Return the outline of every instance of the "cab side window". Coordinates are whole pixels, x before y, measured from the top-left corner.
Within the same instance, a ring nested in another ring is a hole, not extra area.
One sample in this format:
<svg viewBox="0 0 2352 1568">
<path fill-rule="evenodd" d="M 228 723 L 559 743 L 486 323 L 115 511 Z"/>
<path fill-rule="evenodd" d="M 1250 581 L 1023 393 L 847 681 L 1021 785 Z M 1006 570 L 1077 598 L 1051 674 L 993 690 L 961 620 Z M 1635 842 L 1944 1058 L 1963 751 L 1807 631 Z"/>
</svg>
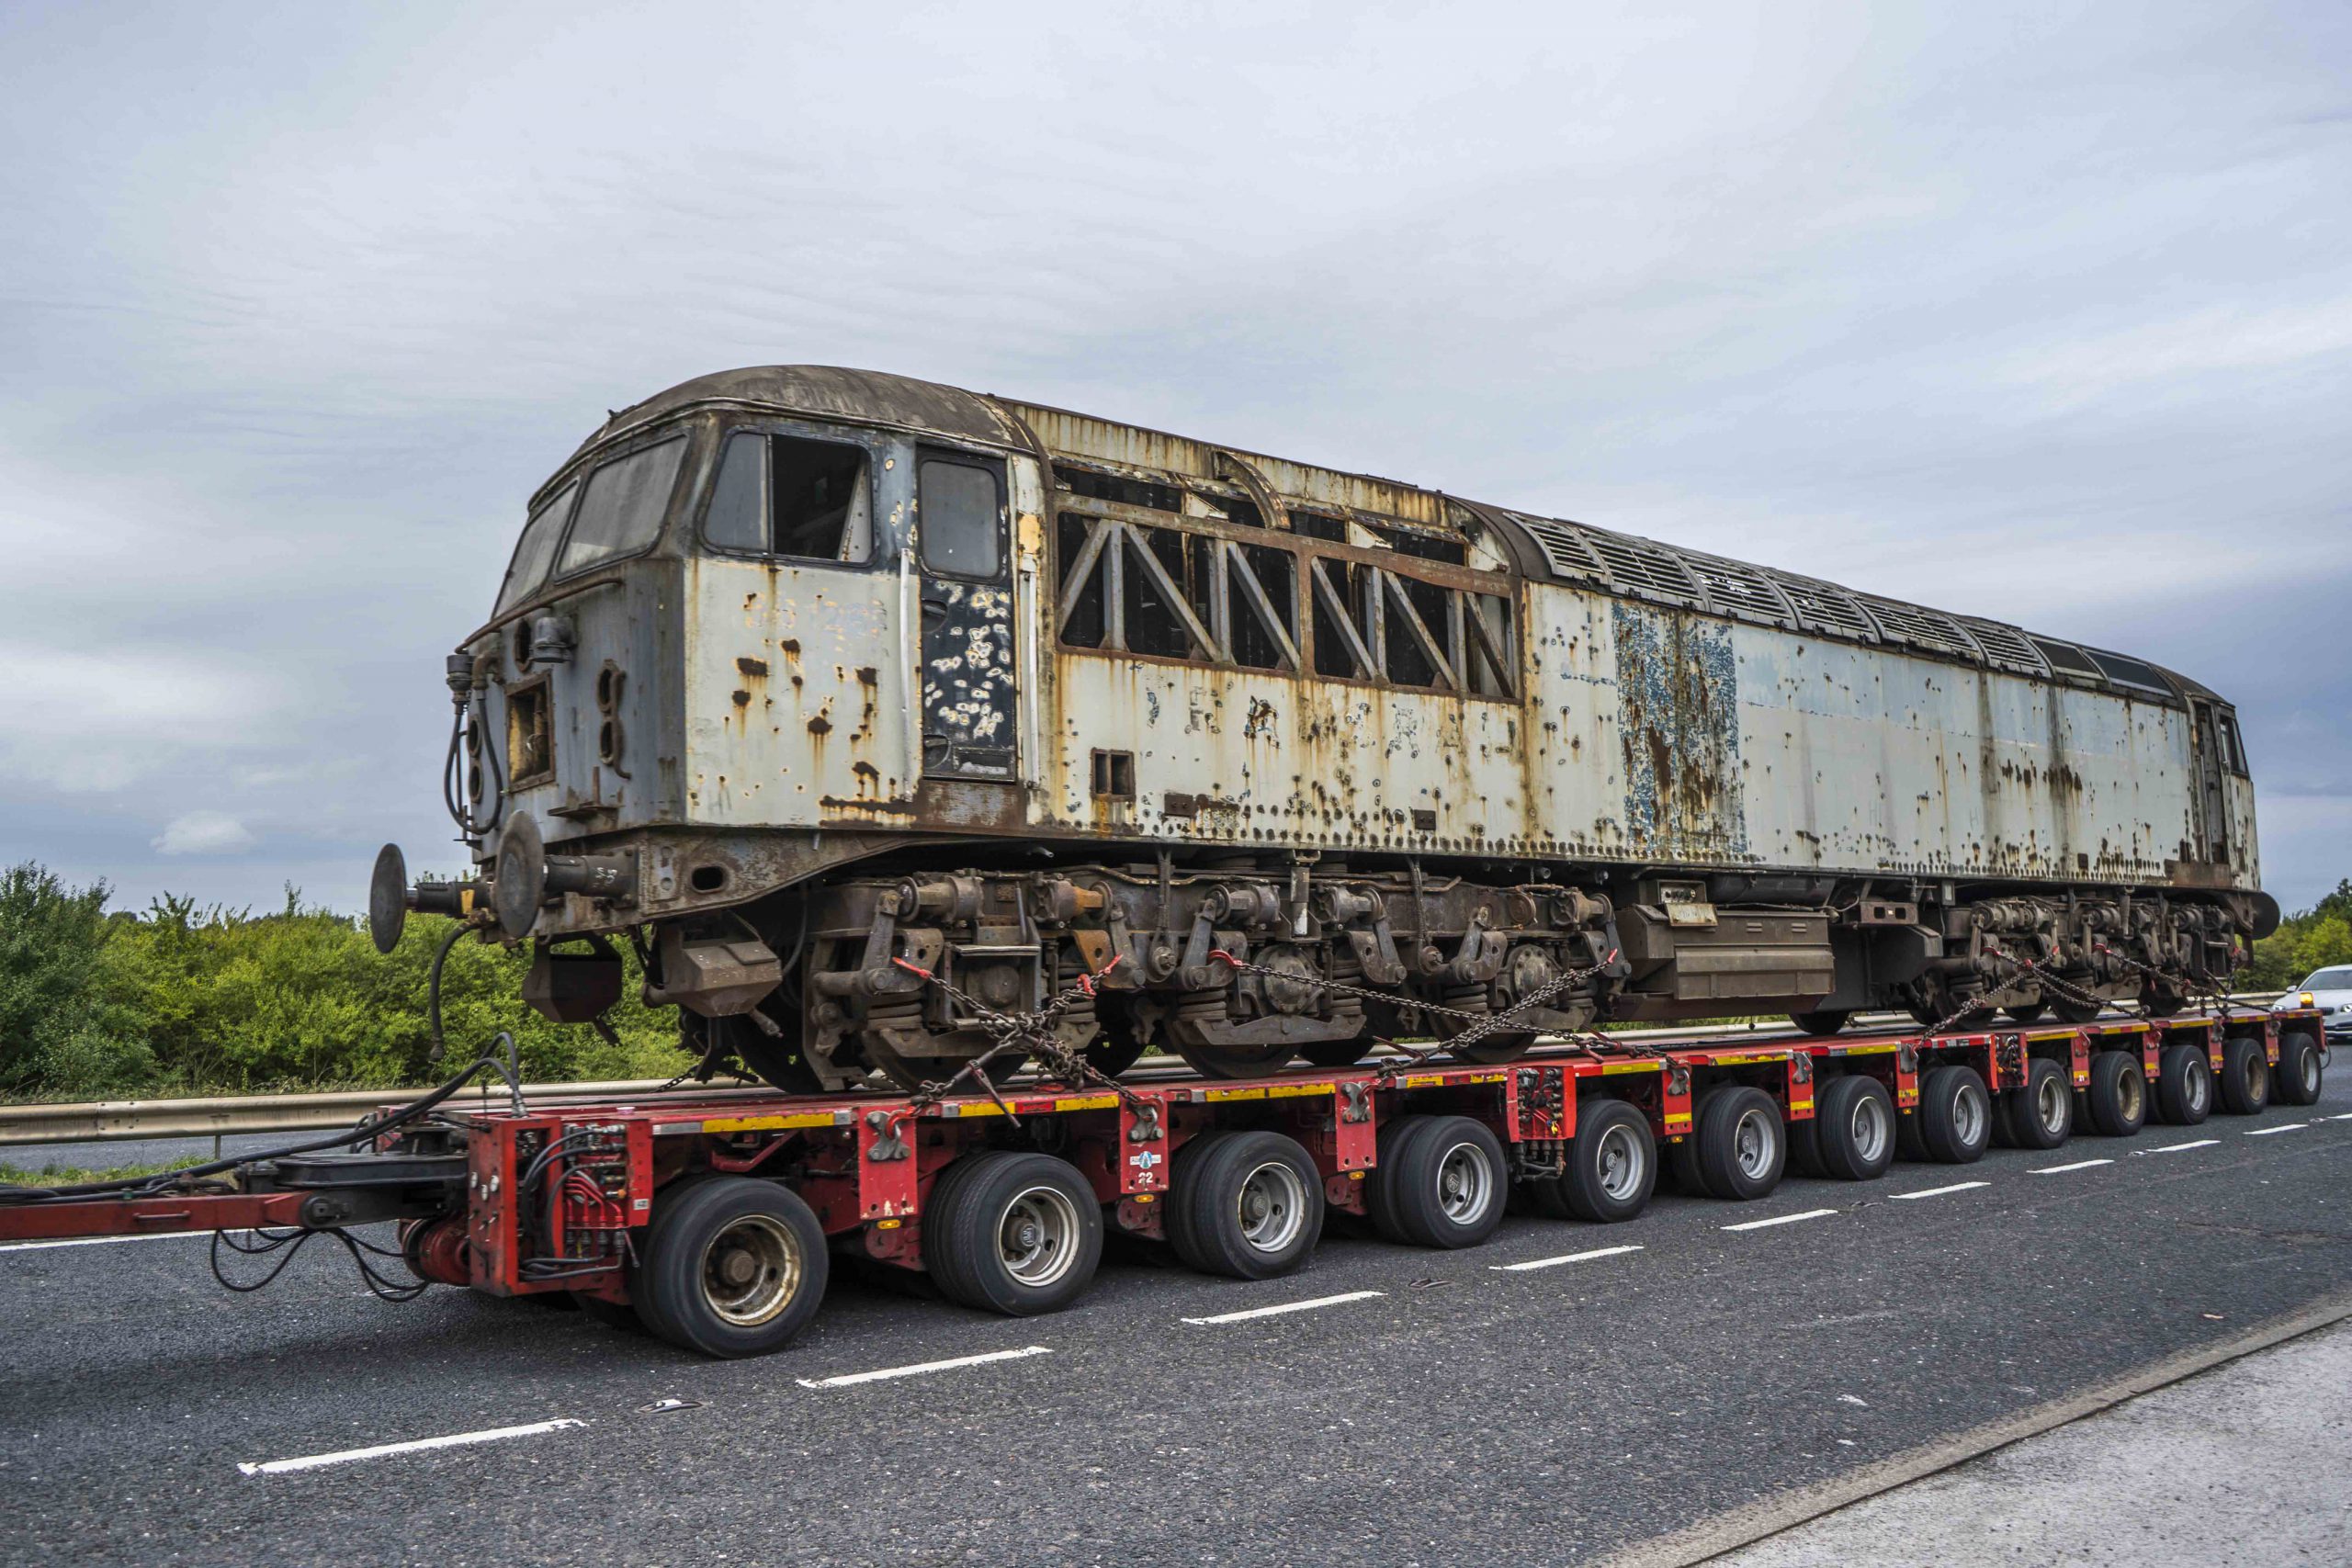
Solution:
<svg viewBox="0 0 2352 1568">
<path fill-rule="evenodd" d="M 741 431 L 728 438 L 702 530 L 707 543 L 717 550 L 852 564 L 870 559 L 873 531 L 867 452 L 860 446 Z"/>
<path fill-rule="evenodd" d="M 919 462 L 917 520 L 923 564 L 931 570 L 965 577 L 994 579 L 1002 573 L 1005 511 L 1001 468 L 999 465 L 926 452 Z"/>
</svg>

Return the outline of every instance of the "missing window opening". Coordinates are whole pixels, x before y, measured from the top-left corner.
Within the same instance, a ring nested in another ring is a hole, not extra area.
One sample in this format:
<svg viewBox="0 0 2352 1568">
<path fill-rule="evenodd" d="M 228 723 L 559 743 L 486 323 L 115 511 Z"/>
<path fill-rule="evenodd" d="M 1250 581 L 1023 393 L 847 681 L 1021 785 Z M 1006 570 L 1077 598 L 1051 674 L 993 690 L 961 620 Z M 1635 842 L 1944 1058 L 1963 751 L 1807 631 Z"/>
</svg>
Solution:
<svg viewBox="0 0 2352 1568">
<path fill-rule="evenodd" d="M 505 695 L 507 724 L 507 768 L 511 787 L 525 787 L 551 778 L 553 770 L 549 692 L 545 676 L 508 687 Z"/>
<path fill-rule="evenodd" d="M 1348 526 L 1344 520 L 1329 515 L 1293 509 L 1289 513 L 1293 532 L 1311 537 L 1344 544 L 1349 540 Z"/>
<path fill-rule="evenodd" d="M 1134 800 L 1136 796 L 1134 756 L 1131 751 L 1098 750 L 1091 751 L 1091 794 L 1098 798 Z"/>
<path fill-rule="evenodd" d="M 871 508 L 866 451 L 857 445 L 741 431 L 729 437 L 705 517 L 704 537 L 714 548 L 844 563 L 861 563 L 871 557 Z"/>
<path fill-rule="evenodd" d="M 1057 465 L 1054 472 L 1057 483 L 1074 495 L 1174 513 L 1182 510 L 1182 492 L 1170 486 Z"/>
</svg>

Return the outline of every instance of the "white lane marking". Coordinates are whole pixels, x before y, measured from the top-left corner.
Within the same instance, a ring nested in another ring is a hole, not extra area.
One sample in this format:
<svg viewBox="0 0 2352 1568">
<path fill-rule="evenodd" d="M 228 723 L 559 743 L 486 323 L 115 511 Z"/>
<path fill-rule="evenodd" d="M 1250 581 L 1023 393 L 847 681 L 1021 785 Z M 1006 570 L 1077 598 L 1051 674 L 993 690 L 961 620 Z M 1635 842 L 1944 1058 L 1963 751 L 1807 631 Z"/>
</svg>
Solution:
<svg viewBox="0 0 2352 1568">
<path fill-rule="evenodd" d="M 1724 1231 L 1747 1231 L 1809 1220 L 1837 1214 L 1837 1210 L 1825 1208 L 1782 1215 L 1770 1218 L 1719 1226 Z"/>
<path fill-rule="evenodd" d="M 2151 1154 L 2166 1153 L 2215 1145 L 2221 1140 L 2209 1138 L 2165 1145 L 2162 1145 L 2138 1152 Z"/>
<path fill-rule="evenodd" d="M 1638 1244 L 1610 1247 L 1588 1251 L 1504 1265 L 1489 1265 L 1490 1269 L 1497 1271 L 1529 1271 L 1566 1264 L 1600 1258 L 1640 1251 L 1645 1248 Z"/>
<path fill-rule="evenodd" d="M 239 1462 L 237 1469 L 246 1476 L 285 1473 L 389 1456 L 516 1438 L 586 1426 L 585 1420 L 565 1417 L 528 1424 L 375 1446 L 308 1456 L 257 1462 Z"/>
<path fill-rule="evenodd" d="M 2247 1130 L 2245 1135 L 2259 1136 L 2301 1130 L 2304 1130 L 2306 1123 L 2288 1123 L 2267 1128 Z"/>
<path fill-rule="evenodd" d="M 2041 1168 L 2031 1170 L 2030 1174 L 2059 1174 L 2114 1164 L 2113 1158 L 2100 1157 L 2049 1168 Z"/>
<path fill-rule="evenodd" d="M 1973 1180 L 1931 1189 L 1890 1194 L 1891 1199 L 1904 1201 L 1928 1198 L 1990 1186 L 1989 1180 Z"/>
<path fill-rule="evenodd" d="M 1212 1325 L 1315 1309 L 1383 1296 L 1386 1292 L 1372 1290 L 1364 1290 L 1219 1314 L 1182 1319 L 1185 1323 L 1203 1325 Z"/>
<path fill-rule="evenodd" d="M 2342 1113 L 2321 1118 L 2321 1120 L 2336 1121 L 2344 1121 L 2352 1120 L 2352 1113 Z"/>
<path fill-rule="evenodd" d="M 212 1233 L 200 1231 L 142 1235 L 89 1237 L 0 1244 L 0 1252 L 153 1241 L 206 1238 Z"/>
<path fill-rule="evenodd" d="M 795 1380 L 801 1387 L 812 1389 L 833 1388 L 909 1377 L 982 1364 L 1026 1358 L 1052 1353 L 1049 1347 L 1031 1346 L 1023 1348 L 978 1354 L 815 1380 L 803 1378 Z"/>
</svg>

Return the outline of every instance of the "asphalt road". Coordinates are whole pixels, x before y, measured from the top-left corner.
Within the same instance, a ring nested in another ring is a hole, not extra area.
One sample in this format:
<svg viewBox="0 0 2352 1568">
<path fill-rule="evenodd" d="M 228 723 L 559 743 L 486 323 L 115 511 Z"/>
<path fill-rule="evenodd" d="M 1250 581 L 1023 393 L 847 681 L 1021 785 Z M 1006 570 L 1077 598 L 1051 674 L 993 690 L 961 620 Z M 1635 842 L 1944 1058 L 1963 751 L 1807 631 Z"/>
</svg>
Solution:
<svg viewBox="0 0 2352 1568">
<path fill-rule="evenodd" d="M 189 1563 L 1565 1562 L 1608 1551 L 2065 1394 L 2352 1288 L 2352 1083 L 2313 1108 L 2074 1143 L 2052 1154 L 1996 1151 L 1973 1168 L 1903 1165 L 1874 1185 L 1794 1180 L 1747 1206 L 1665 1197 L 1636 1223 L 1608 1228 L 1515 1218 L 1483 1249 L 1439 1254 L 1332 1237 L 1302 1275 L 1253 1285 L 1122 1258 L 1072 1312 L 1023 1322 L 976 1314 L 837 1274 L 829 1307 L 791 1352 L 758 1362 L 708 1363 L 567 1314 L 438 1288 L 405 1307 L 377 1303 L 322 1241 L 266 1294 L 232 1297 L 210 1282 L 198 1239 L 0 1251 L 0 1562 Z M 533 1435 L 275 1473 L 239 1466 L 558 1421 Z M 847 1386 L 804 1386 L 838 1376 L 1036 1346 L 1045 1353 Z M 1216 1325 L 1184 1319 L 1359 1292 L 1378 1292 L 1312 1310 Z M 1943 1562 L 1992 1561 L 1984 1536 L 1958 1531 Z M 1520 1272 L 1501 1265 L 1626 1246 L 1640 1249 Z M 2341 1506 L 2347 1483 L 2314 1476 L 2313 1506 Z M 1823 1208 L 1828 1214 L 1756 1229 L 1723 1228 Z"/>
</svg>

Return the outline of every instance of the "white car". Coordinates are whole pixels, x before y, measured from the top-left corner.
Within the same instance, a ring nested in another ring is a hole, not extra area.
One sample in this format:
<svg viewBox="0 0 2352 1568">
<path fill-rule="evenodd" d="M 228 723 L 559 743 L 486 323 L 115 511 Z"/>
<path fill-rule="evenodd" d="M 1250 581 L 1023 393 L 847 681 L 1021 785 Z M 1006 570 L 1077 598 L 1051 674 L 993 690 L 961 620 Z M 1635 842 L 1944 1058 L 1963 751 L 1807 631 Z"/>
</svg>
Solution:
<svg viewBox="0 0 2352 1568">
<path fill-rule="evenodd" d="M 2352 1044 L 2352 965 L 2335 965 L 2314 971 L 2298 986 L 2286 992 L 2273 1004 L 2274 1011 L 2314 1007 L 2322 1013 L 2325 1043 L 2332 1046 Z"/>
</svg>

